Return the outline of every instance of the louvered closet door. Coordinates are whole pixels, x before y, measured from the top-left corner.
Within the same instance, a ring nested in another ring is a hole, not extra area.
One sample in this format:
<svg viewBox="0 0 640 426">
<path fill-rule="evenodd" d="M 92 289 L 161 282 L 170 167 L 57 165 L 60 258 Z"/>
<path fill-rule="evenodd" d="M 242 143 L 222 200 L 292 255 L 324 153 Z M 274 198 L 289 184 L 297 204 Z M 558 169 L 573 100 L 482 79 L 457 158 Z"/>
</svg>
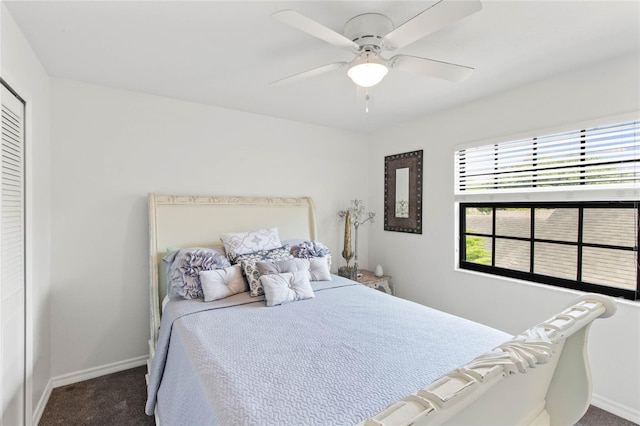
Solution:
<svg viewBox="0 0 640 426">
<path fill-rule="evenodd" d="M 0 297 L 1 301 L 0 312 L 0 363 L 2 370 L 0 394 L 2 402 L 2 411 L 1 424 L 5 426 L 21 425 L 25 423 L 24 409 L 25 405 L 24 393 L 25 373 L 25 290 L 24 245 L 25 236 L 24 221 L 24 104 L 2 85 L 2 133 L 0 205 Z"/>
</svg>

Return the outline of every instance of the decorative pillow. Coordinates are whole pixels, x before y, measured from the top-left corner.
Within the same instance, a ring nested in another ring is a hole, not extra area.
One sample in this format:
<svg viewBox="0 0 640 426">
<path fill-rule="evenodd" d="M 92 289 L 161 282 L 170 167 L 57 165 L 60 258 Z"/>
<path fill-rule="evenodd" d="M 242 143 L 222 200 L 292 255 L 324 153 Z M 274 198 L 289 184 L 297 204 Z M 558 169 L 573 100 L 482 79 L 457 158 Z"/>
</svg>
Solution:
<svg viewBox="0 0 640 426">
<path fill-rule="evenodd" d="M 308 271 L 310 281 L 327 281 L 331 280 L 331 277 L 327 261 L 325 257 L 320 257 L 318 258 L 303 259 L 295 258 L 271 262 L 257 262 L 256 265 L 257 270 L 260 275 L 285 273 L 287 272 Z"/>
<path fill-rule="evenodd" d="M 229 260 L 235 259 L 239 255 L 251 253 L 263 250 L 268 250 L 278 248 L 283 246 L 279 238 L 277 228 L 271 228 L 269 229 L 262 229 L 250 232 L 230 233 L 224 233 L 219 236 L 222 241 Z"/>
<path fill-rule="evenodd" d="M 199 276 L 199 272 L 205 270 L 211 270 L 229 267 L 229 261 L 223 256 L 211 249 L 205 248 L 189 248 L 185 249 L 180 249 L 165 256 L 163 260 L 166 264 L 168 295 L 171 299 L 181 298 L 190 299 L 203 298 L 204 296 Z"/>
<path fill-rule="evenodd" d="M 226 258 L 225 248 L 221 245 L 214 245 L 216 246 L 210 246 L 205 248 L 210 249 Z M 168 247 L 166 250 L 166 255 L 165 257 L 170 255 L 171 253 L 176 252 L 181 249 L 178 247 Z"/>
<path fill-rule="evenodd" d="M 260 274 L 256 268 L 256 262 L 261 261 L 274 261 L 293 258 L 290 252 L 290 246 L 286 245 L 282 247 L 270 250 L 263 250 L 253 253 L 241 255 L 235 258 L 235 263 L 239 263 L 250 288 L 250 294 L 253 298 L 264 294 L 262 286 L 260 282 Z"/>
<path fill-rule="evenodd" d="M 308 240 L 301 238 L 298 238 L 294 239 L 289 239 L 281 240 L 281 241 L 283 245 L 287 244 L 291 246 L 292 247 L 292 251 L 299 245 Z"/>
<path fill-rule="evenodd" d="M 289 259 L 274 261 L 260 261 L 256 262 L 256 268 L 260 275 L 273 274 L 277 274 L 289 272 L 304 271 L 309 271 L 310 267 L 310 262 L 306 259 L 291 258 Z"/>
<path fill-rule="evenodd" d="M 310 268 L 309 267 L 310 277 L 311 281 L 332 281 L 330 270 L 330 255 L 322 257 L 317 257 L 309 258 Z"/>
<path fill-rule="evenodd" d="M 308 277 L 308 273 L 304 271 L 297 271 L 292 273 L 272 274 L 263 275 L 260 279 L 264 288 L 266 303 L 269 307 L 291 302 L 315 297 Z"/>
<path fill-rule="evenodd" d="M 292 248 L 292 253 L 294 257 L 301 258 L 323 257 L 329 255 L 329 250 L 327 246 L 318 241 L 307 240 L 302 242 L 296 246 Z"/>
<path fill-rule="evenodd" d="M 322 243 L 318 241 L 306 240 L 307 241 L 302 241 L 292 246 L 292 255 L 297 258 L 303 258 L 326 257 L 327 262 L 330 269 L 332 260 L 330 252 L 327 246 Z"/>
<path fill-rule="evenodd" d="M 249 290 L 242 276 L 240 265 L 234 265 L 226 268 L 207 271 L 200 271 L 199 275 L 204 295 L 204 301 L 207 302 L 213 301 L 228 297 Z"/>
</svg>

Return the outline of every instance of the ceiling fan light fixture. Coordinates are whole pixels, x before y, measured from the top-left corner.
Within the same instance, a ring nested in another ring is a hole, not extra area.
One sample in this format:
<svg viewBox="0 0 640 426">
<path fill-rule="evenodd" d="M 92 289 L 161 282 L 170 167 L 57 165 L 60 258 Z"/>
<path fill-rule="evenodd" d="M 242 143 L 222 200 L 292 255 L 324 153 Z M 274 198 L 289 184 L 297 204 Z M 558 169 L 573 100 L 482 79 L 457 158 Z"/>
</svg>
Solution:
<svg viewBox="0 0 640 426">
<path fill-rule="evenodd" d="M 363 87 L 372 87 L 379 83 L 385 76 L 388 72 L 388 68 L 385 61 L 376 54 L 369 52 L 365 52 L 354 60 L 351 64 L 347 73 L 348 75 L 356 85 Z"/>
</svg>

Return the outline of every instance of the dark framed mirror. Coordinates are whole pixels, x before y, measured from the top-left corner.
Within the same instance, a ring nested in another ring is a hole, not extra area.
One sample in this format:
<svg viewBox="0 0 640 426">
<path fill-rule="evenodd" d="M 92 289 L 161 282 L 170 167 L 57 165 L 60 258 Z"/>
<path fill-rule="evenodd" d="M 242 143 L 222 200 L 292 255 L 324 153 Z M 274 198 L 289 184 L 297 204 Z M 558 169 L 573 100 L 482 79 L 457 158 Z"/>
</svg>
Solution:
<svg viewBox="0 0 640 426">
<path fill-rule="evenodd" d="M 423 149 L 405 153 L 387 156 L 385 158 L 385 197 L 384 220 L 384 230 L 409 233 L 422 234 L 422 175 Z"/>
</svg>

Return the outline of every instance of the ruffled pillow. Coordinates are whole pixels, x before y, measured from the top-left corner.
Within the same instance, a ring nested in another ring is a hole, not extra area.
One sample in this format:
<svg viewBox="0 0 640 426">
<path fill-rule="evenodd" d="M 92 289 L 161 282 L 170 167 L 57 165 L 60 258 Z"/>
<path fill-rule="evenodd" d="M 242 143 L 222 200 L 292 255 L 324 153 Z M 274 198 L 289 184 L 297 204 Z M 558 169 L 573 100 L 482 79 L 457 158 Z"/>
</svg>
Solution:
<svg viewBox="0 0 640 426">
<path fill-rule="evenodd" d="M 227 259 L 212 249 L 204 248 L 188 248 L 177 250 L 166 255 L 162 260 L 166 264 L 168 295 L 171 299 L 192 299 L 203 298 L 204 296 L 199 275 L 200 271 L 205 271 L 223 268 L 231 266 Z"/>
<path fill-rule="evenodd" d="M 264 288 L 266 304 L 270 307 L 300 300 L 309 299 L 315 297 L 306 271 L 297 271 L 292 273 L 272 274 L 263 275 L 260 279 Z"/>
<path fill-rule="evenodd" d="M 308 240 L 309 241 L 304 241 L 297 245 L 292 248 L 292 255 L 297 258 L 303 258 L 322 257 L 326 256 L 330 253 L 328 247 L 318 241 L 314 241 Z"/>
</svg>

